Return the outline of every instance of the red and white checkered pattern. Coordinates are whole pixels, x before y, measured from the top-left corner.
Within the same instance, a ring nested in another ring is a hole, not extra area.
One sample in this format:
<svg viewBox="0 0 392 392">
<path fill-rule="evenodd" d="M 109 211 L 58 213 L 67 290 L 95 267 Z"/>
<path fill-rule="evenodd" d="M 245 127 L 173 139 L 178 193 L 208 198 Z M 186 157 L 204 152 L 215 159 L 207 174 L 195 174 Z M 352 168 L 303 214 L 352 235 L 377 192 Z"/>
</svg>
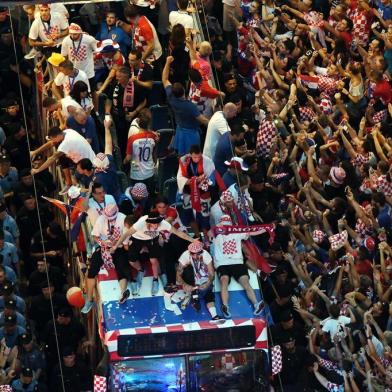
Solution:
<svg viewBox="0 0 392 392">
<path fill-rule="evenodd" d="M 59 27 L 57 26 L 49 26 L 51 27 L 47 30 L 44 30 L 45 34 L 46 37 L 51 39 L 51 38 L 53 34 L 57 34 L 61 31 L 59 31 Z"/>
<path fill-rule="evenodd" d="M 386 175 L 382 175 L 378 177 L 376 181 L 376 188 L 378 192 L 382 192 L 387 196 L 389 197 L 392 196 L 392 183 L 387 180 Z"/>
<path fill-rule="evenodd" d="M 230 255 L 235 255 L 237 252 L 237 244 L 235 240 L 233 238 L 232 240 L 226 241 L 223 242 L 223 254 Z"/>
<path fill-rule="evenodd" d="M 314 230 L 312 234 L 313 241 L 317 244 L 319 244 L 324 240 L 325 236 L 326 236 L 324 232 L 320 230 Z"/>
<path fill-rule="evenodd" d="M 82 43 L 80 46 L 79 51 L 77 46 L 70 48 L 70 57 L 71 61 L 85 61 L 87 58 L 87 45 L 86 45 Z"/>
<path fill-rule="evenodd" d="M 106 377 L 95 375 L 94 376 L 94 392 L 106 392 L 107 390 L 107 382 Z"/>
<path fill-rule="evenodd" d="M 269 156 L 273 141 L 277 133 L 277 129 L 273 122 L 267 119 L 265 119 L 260 122 L 259 130 L 257 134 L 256 148 L 258 157 L 262 157 L 264 158 Z"/>
<path fill-rule="evenodd" d="M 338 80 L 332 77 L 326 76 L 319 76 L 318 79 L 318 89 L 323 92 L 329 95 L 332 95 L 337 92 L 337 84 Z"/>
<path fill-rule="evenodd" d="M 353 22 L 353 28 L 352 32 L 353 40 L 358 44 L 362 46 L 367 46 L 369 40 L 369 36 L 370 26 L 368 18 L 365 12 L 361 12 L 357 10 L 354 13 L 352 20 Z"/>
<path fill-rule="evenodd" d="M 304 14 L 304 19 L 307 24 L 311 27 L 315 27 L 322 28 L 324 23 L 323 16 L 324 15 L 316 11 L 311 11 L 309 12 Z"/>
<path fill-rule="evenodd" d="M 322 93 L 321 96 L 322 97 L 318 105 L 323 112 L 323 113 L 327 115 L 332 114 L 333 108 L 332 102 L 330 96 L 324 93 Z"/>
<path fill-rule="evenodd" d="M 364 164 L 368 163 L 370 159 L 370 155 L 368 153 L 365 155 L 361 154 L 357 154 L 355 158 L 351 160 L 352 164 L 357 167 L 361 166 Z"/>
<path fill-rule="evenodd" d="M 310 122 L 311 121 L 316 117 L 316 115 L 313 110 L 309 107 L 299 107 L 300 120 L 301 122 L 308 121 Z"/>
<path fill-rule="evenodd" d="M 331 245 L 332 250 L 336 251 L 343 247 L 346 242 L 348 238 L 348 234 L 346 230 L 345 230 L 340 233 L 336 234 L 335 234 L 329 237 L 329 241 Z"/>
<path fill-rule="evenodd" d="M 271 348 L 271 355 L 272 361 L 271 359 L 272 369 L 272 374 L 275 375 L 281 372 L 282 368 L 282 353 L 280 345 L 276 345 Z"/>
<path fill-rule="evenodd" d="M 379 111 L 374 114 L 372 118 L 374 123 L 377 123 L 385 121 L 387 117 L 387 109 L 385 109 L 380 111 Z"/>
</svg>

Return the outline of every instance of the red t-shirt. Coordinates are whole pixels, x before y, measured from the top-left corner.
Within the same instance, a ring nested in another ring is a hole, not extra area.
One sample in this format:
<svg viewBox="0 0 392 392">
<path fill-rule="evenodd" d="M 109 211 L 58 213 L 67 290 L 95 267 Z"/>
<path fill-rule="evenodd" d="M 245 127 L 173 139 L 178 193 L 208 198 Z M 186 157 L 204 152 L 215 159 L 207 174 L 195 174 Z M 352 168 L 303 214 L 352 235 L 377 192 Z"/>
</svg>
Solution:
<svg viewBox="0 0 392 392">
<path fill-rule="evenodd" d="M 392 88 L 390 84 L 387 80 L 383 79 L 377 82 L 374 90 L 373 95 L 376 98 L 380 98 L 383 102 L 385 104 L 392 102 Z"/>
<path fill-rule="evenodd" d="M 355 264 L 355 268 L 358 274 L 362 275 L 366 275 L 370 277 L 371 278 L 373 278 L 373 270 L 372 265 L 369 260 L 362 260 L 364 261 L 360 261 Z"/>
</svg>

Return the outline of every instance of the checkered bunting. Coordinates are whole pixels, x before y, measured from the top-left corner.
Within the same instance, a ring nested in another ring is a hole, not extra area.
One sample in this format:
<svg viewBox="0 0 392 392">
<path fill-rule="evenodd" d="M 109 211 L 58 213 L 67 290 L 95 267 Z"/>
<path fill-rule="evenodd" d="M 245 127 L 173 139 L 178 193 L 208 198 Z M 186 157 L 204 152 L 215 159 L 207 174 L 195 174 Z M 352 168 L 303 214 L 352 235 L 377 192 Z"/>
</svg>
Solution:
<svg viewBox="0 0 392 392">
<path fill-rule="evenodd" d="M 87 46 L 82 44 L 78 51 L 77 49 L 79 48 L 71 48 L 70 51 L 70 57 L 72 61 L 83 61 L 87 59 Z"/>
<path fill-rule="evenodd" d="M 95 375 L 94 376 L 94 392 L 106 392 L 107 390 L 107 382 L 106 377 Z"/>
<path fill-rule="evenodd" d="M 272 374 L 275 375 L 281 372 L 282 368 L 282 353 L 280 345 L 276 345 L 271 348 L 272 368 Z"/>
</svg>

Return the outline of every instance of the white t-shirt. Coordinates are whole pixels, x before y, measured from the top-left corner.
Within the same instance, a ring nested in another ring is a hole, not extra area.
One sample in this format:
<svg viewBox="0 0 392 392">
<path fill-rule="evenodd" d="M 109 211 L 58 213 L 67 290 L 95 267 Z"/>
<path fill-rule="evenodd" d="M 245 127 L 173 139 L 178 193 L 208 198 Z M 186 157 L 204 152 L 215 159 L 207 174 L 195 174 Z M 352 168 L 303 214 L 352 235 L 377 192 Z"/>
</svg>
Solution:
<svg viewBox="0 0 392 392">
<path fill-rule="evenodd" d="M 76 109 L 82 109 L 82 106 L 77 102 L 70 96 L 69 95 L 60 100 L 62 107 L 61 113 L 63 117 L 65 120 L 69 117 L 71 116 L 71 115 L 68 109 L 70 107 L 72 107 Z"/>
<path fill-rule="evenodd" d="M 81 81 L 87 84 L 88 88 L 88 92 L 90 89 L 89 81 L 85 72 L 80 70 L 78 70 L 78 74 L 74 77 L 66 76 L 65 74 L 61 72 L 55 77 L 54 82 L 56 86 L 62 86 L 63 88 L 64 96 L 68 96 L 73 87 L 76 82 Z"/>
<path fill-rule="evenodd" d="M 193 17 L 190 15 L 185 11 L 171 11 L 169 15 L 169 24 L 170 22 L 171 29 L 177 24 L 181 24 L 186 29 L 193 29 L 194 27 Z"/>
<path fill-rule="evenodd" d="M 42 21 L 40 16 L 33 21 L 30 28 L 29 34 L 29 38 L 33 40 L 37 40 L 39 39 L 43 42 L 51 41 L 51 34 L 58 34 L 60 33 L 68 28 L 68 21 L 64 17 L 59 14 L 55 13 L 51 13 L 51 17 L 49 23 Z M 59 45 L 63 42 L 64 37 L 63 37 L 56 40 L 56 44 Z"/>
<path fill-rule="evenodd" d="M 180 264 L 185 267 L 189 265 L 192 265 L 194 271 L 195 283 L 197 285 L 202 285 L 208 281 L 208 266 L 212 261 L 212 257 L 207 251 L 203 250 L 203 252 L 199 257 L 199 255 L 195 258 L 193 258 L 188 250 L 180 256 L 179 261 Z"/>
<path fill-rule="evenodd" d="M 113 233 L 109 232 L 115 228 L 120 231 L 119 232 L 121 236 L 125 230 L 124 226 L 124 222 L 126 215 L 119 212 L 117 216 L 115 221 L 111 222 L 103 215 L 99 216 L 95 223 L 92 231 L 92 235 L 100 238 L 100 240 L 105 241 L 109 239 Z M 128 243 L 125 240 L 124 243 Z"/>
<path fill-rule="evenodd" d="M 244 234 L 239 234 L 231 234 L 223 235 L 221 234 L 214 238 L 213 243 L 213 251 L 215 269 L 223 265 L 230 265 L 243 264 L 242 245 L 242 241 L 248 239 L 250 235 L 243 233 Z"/>
<path fill-rule="evenodd" d="M 134 180 L 145 180 L 152 177 L 154 174 L 155 168 L 154 155 L 154 151 L 156 144 L 156 136 L 151 132 L 146 132 L 142 131 L 135 134 L 128 139 L 127 150 L 127 154 L 131 154 L 132 158 L 130 172 L 130 178 Z"/>
<path fill-rule="evenodd" d="M 87 34 L 83 33 L 81 38 L 78 42 L 74 42 L 69 36 L 65 37 L 61 49 L 61 54 L 66 57 L 74 64 L 75 68 L 79 69 L 84 71 L 89 79 L 95 76 L 94 67 L 94 53 L 97 48 L 97 40 L 93 37 Z"/>
<path fill-rule="evenodd" d="M 141 240 L 150 240 L 155 238 L 158 237 L 160 232 L 163 231 L 171 231 L 171 224 L 164 220 L 160 222 L 159 227 L 155 230 L 148 230 L 146 220 L 149 216 L 147 215 L 141 217 L 138 221 L 134 223 L 135 224 L 131 227 L 137 231 L 132 235 L 133 238 Z"/>
<path fill-rule="evenodd" d="M 107 195 L 106 193 L 103 203 L 99 203 L 92 197 L 89 199 L 88 204 L 88 211 L 87 209 L 88 218 L 92 227 L 94 227 L 97 220 L 99 216 L 101 216 L 105 207 L 112 204 L 114 205 L 117 203 L 112 195 Z"/>
<path fill-rule="evenodd" d="M 214 113 L 209 121 L 206 136 L 203 152 L 203 156 L 204 155 L 212 159 L 214 158 L 216 147 L 221 136 L 222 135 L 231 130 L 224 116 L 222 111 L 217 111 L 219 112 Z"/>
<path fill-rule="evenodd" d="M 329 317 L 321 322 L 322 327 L 322 331 L 327 332 L 325 333 L 330 333 L 331 341 L 333 341 L 334 336 L 339 332 L 343 332 L 343 327 L 351 322 L 351 318 L 341 315 L 337 319 L 333 319 Z"/>
<path fill-rule="evenodd" d="M 63 131 L 65 133 L 65 137 L 56 150 L 62 152 L 70 159 L 76 164 L 82 159 L 87 158 L 93 162 L 95 158 L 95 154 L 87 140 L 77 132 L 71 129 L 67 129 Z"/>
</svg>

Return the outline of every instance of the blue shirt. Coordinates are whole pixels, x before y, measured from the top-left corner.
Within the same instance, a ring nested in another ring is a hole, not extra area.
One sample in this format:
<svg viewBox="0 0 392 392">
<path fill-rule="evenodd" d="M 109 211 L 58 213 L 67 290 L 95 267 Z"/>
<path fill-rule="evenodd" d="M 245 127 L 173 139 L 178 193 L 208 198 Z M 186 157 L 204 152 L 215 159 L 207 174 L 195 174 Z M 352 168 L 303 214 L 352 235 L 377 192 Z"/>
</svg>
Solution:
<svg viewBox="0 0 392 392">
<path fill-rule="evenodd" d="M 104 189 L 107 194 L 113 195 L 117 202 L 118 201 L 121 193 L 120 185 L 118 180 L 117 173 L 117 169 L 115 164 L 113 155 L 107 155 L 110 163 L 108 169 L 104 172 L 95 172 L 95 181 L 102 184 Z"/>
<path fill-rule="evenodd" d="M 91 116 L 88 116 L 86 123 L 83 125 L 78 123 L 72 116 L 67 119 L 67 126 L 72 129 L 78 132 L 82 136 L 86 139 L 91 139 L 91 146 L 94 152 L 97 153 L 99 152 L 99 142 L 97 134 L 95 122 Z"/>
<path fill-rule="evenodd" d="M 5 275 L 6 279 L 10 281 L 15 284 L 17 283 L 17 277 L 15 272 L 11 267 L 5 266 L 4 267 L 5 271 Z"/>
<path fill-rule="evenodd" d="M 19 238 L 20 234 L 18 226 L 14 218 L 7 213 L 7 214 L 3 220 L 2 222 L 0 219 L 0 228 L 2 223 L 3 229 L 4 230 L 5 230 L 12 234 L 13 240 L 12 242 L 16 242 L 14 241 Z"/>
<path fill-rule="evenodd" d="M 219 139 L 218 143 L 216 147 L 215 154 L 213 159 L 215 166 L 216 170 L 223 176 L 228 167 L 223 163 L 226 161 L 230 161 L 233 156 L 230 139 L 230 132 L 225 132 Z"/>
<path fill-rule="evenodd" d="M 23 327 L 17 325 L 14 332 L 11 334 L 6 334 L 4 326 L 0 328 L 0 341 L 4 338 L 5 338 L 5 342 L 7 347 L 12 348 L 16 345 L 18 336 L 27 332 Z"/>
<path fill-rule="evenodd" d="M 383 19 L 387 21 L 392 19 L 392 8 L 390 5 L 386 6 L 380 1 L 377 1 L 377 9 L 380 15 Z"/>
<path fill-rule="evenodd" d="M 4 246 L 3 247 L 0 251 L 0 253 L 3 257 L 2 263 L 0 263 L 4 266 L 7 266 L 13 268 L 16 272 L 16 266 L 19 261 L 19 258 L 17 252 L 16 246 L 8 242 L 4 242 Z"/>
<path fill-rule="evenodd" d="M 392 220 L 390 206 L 389 208 L 387 204 L 384 208 L 379 211 L 377 218 L 377 220 L 379 224 L 379 226 L 384 228 L 387 230 L 391 229 L 392 227 Z"/>
<path fill-rule="evenodd" d="M 11 166 L 8 172 L 4 177 L 0 176 L 0 185 L 3 190 L 4 193 L 8 193 L 12 191 L 14 186 L 18 183 L 18 172 L 16 168 Z"/>
<path fill-rule="evenodd" d="M 38 390 L 38 381 L 33 379 L 32 382 L 26 387 L 25 385 L 27 384 L 23 384 L 20 379 L 15 379 L 17 380 L 12 381 L 11 386 L 14 392 L 33 392 Z"/>
<path fill-rule="evenodd" d="M 222 178 L 226 187 L 229 188 L 231 185 L 236 184 L 237 180 L 236 178 L 232 176 L 229 170 L 227 170 L 224 174 Z"/>
<path fill-rule="evenodd" d="M 107 26 L 106 22 L 102 22 L 99 30 L 95 38 L 101 41 L 106 39 L 110 39 L 112 40 L 120 45 L 120 49 L 123 55 L 127 55 L 127 49 L 131 43 L 131 38 L 127 35 L 121 27 L 114 26 L 109 30 Z"/>
<path fill-rule="evenodd" d="M 174 113 L 177 126 L 183 128 L 193 130 L 199 129 L 199 123 L 196 119 L 200 114 L 200 113 L 196 105 L 190 101 L 184 98 L 179 98 L 175 97 L 172 93 L 172 86 L 170 85 L 165 88 L 168 101 Z"/>
</svg>

